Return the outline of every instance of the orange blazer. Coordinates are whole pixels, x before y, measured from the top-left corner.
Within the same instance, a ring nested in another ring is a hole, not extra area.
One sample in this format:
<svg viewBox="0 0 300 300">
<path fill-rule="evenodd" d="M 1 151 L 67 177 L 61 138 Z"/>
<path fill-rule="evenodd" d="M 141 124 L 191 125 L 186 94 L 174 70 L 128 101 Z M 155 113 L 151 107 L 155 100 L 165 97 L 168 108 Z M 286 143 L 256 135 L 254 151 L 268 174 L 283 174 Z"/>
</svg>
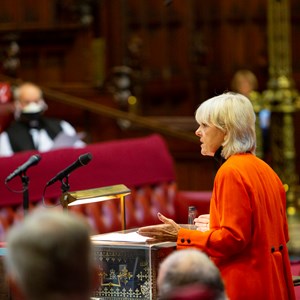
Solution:
<svg viewBox="0 0 300 300">
<path fill-rule="evenodd" d="M 196 230 L 180 229 L 177 242 L 177 249 L 183 249 L 189 247 L 199 248 L 208 254 L 219 268 L 223 278 L 229 300 L 242 300 L 295 299 L 294 289 L 290 267 L 290 263 L 286 244 L 289 240 L 286 213 L 286 201 L 285 192 L 281 181 L 274 171 L 263 161 L 251 154 L 246 153 L 232 156 L 221 166 L 216 175 L 210 207 L 210 230 L 202 232 Z"/>
</svg>

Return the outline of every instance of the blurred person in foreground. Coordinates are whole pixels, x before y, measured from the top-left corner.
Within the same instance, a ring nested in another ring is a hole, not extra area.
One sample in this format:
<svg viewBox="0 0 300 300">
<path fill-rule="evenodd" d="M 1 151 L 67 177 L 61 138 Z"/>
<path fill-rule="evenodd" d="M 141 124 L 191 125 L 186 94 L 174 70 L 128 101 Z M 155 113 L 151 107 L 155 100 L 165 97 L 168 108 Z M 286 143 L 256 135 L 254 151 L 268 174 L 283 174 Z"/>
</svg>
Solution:
<svg viewBox="0 0 300 300">
<path fill-rule="evenodd" d="M 49 118 L 43 115 L 47 109 L 47 105 L 44 100 L 42 90 L 36 85 L 27 81 L 14 90 L 14 104 L 15 108 L 14 115 L 15 119 L 5 131 L 0 134 L 0 156 L 10 156 L 18 152 L 28 150 L 36 150 L 43 152 L 51 150 L 55 144 L 55 139 L 60 135 L 64 134 L 61 139 L 61 146 L 71 146 L 80 147 L 86 144 L 78 138 L 77 139 L 76 131 L 71 124 L 65 121 L 54 118 Z"/>
<path fill-rule="evenodd" d="M 198 230 L 192 230 L 181 227 L 172 220 L 158 213 L 158 217 L 164 224 L 149 226 L 140 228 L 138 232 L 142 235 L 160 240 L 177 241 L 177 249 L 183 249 L 195 247 L 207 253 L 219 268 L 226 287 L 228 298 L 232 300 L 248 300 L 295 299 L 295 295 L 290 266 L 287 244 L 289 239 L 286 212 L 286 196 L 282 182 L 269 165 L 255 156 L 256 139 L 255 130 L 255 115 L 252 104 L 248 98 L 242 95 L 228 92 L 204 101 L 197 110 L 195 118 L 200 127 L 195 131 L 201 143 L 201 154 L 214 157 L 221 164 L 215 178 L 210 207 L 210 214 L 201 216 L 193 220 Z"/>
<path fill-rule="evenodd" d="M 175 251 L 165 258 L 161 264 L 160 264 L 157 281 L 157 285 L 159 294 L 159 299 L 165 300 L 186 299 L 192 300 L 193 299 L 222 300 L 227 300 L 224 286 L 219 269 L 215 265 L 205 253 L 196 249 L 187 249 L 180 251 Z"/>
<path fill-rule="evenodd" d="M 62 211 L 56 209 L 52 210 L 43 208 L 45 209 L 37 209 L 27 216 L 23 222 L 16 225 L 9 231 L 7 241 L 7 254 L 5 257 L 5 265 L 8 282 L 12 295 L 12 299 L 21 300 L 65 300 L 69 299 L 76 300 L 86 300 L 90 299 L 92 291 L 99 286 L 96 263 L 94 259 L 90 237 L 90 229 L 85 221 L 80 217 L 69 212 L 68 214 Z"/>
</svg>

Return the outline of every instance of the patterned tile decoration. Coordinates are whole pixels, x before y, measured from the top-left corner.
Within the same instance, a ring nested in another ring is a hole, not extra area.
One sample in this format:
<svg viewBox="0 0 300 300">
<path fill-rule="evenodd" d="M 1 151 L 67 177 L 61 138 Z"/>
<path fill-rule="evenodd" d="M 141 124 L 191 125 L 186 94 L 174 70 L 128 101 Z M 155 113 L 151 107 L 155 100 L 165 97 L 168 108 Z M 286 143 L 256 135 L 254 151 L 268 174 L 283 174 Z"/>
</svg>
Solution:
<svg viewBox="0 0 300 300">
<path fill-rule="evenodd" d="M 125 300 L 130 299 L 153 300 L 157 298 L 157 294 L 156 281 L 159 264 L 168 254 L 175 250 L 175 243 L 161 243 L 150 246 L 135 245 L 129 246 L 123 246 L 119 245 L 114 247 L 110 245 L 96 245 L 95 253 L 96 259 L 101 269 L 99 274 L 101 282 L 101 286 L 99 288 L 94 294 L 95 299 L 108 300 Z"/>
</svg>

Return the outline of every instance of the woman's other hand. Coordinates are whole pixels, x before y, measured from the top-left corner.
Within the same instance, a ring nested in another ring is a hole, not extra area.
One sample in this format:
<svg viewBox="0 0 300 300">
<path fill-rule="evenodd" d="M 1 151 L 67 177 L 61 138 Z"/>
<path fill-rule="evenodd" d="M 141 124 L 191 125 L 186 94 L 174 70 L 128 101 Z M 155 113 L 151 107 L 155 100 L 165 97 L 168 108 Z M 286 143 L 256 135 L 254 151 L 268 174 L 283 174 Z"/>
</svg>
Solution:
<svg viewBox="0 0 300 300">
<path fill-rule="evenodd" d="M 210 215 L 208 214 L 204 214 L 194 219 L 194 223 L 197 228 L 197 230 L 204 232 L 208 230 L 209 230 L 210 226 Z"/>
</svg>

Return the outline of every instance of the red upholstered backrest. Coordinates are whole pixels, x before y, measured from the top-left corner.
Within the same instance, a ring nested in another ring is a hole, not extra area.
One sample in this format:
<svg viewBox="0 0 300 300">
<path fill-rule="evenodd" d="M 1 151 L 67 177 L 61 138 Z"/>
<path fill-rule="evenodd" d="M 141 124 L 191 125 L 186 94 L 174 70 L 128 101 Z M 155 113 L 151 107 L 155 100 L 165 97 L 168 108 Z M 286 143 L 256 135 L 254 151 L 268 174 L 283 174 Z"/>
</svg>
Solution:
<svg viewBox="0 0 300 300">
<path fill-rule="evenodd" d="M 191 206 L 195 206 L 196 208 L 197 215 L 204 214 L 208 214 L 209 212 L 210 204 L 210 200 L 212 195 L 212 191 L 185 191 L 181 190 L 176 193 L 175 203 L 177 215 L 176 216 L 176 221 L 181 224 L 184 224 L 188 222 L 188 207 Z"/>
<path fill-rule="evenodd" d="M 176 183 L 161 183 L 154 185 L 144 185 L 137 188 L 133 187 L 130 195 L 126 196 L 125 204 L 126 220 L 126 227 L 127 229 L 161 223 L 157 217 L 157 213 L 160 212 L 173 219 L 176 219 L 176 214 L 174 202 L 176 194 Z M 119 201 L 112 200 L 92 204 L 72 206 L 68 208 L 78 213 L 85 215 L 88 221 L 96 233 L 103 233 L 121 230 L 122 228 L 121 224 L 120 205 Z"/>
<path fill-rule="evenodd" d="M 125 198 L 127 228 L 133 228 L 158 223 L 157 212 L 160 212 L 171 218 L 176 218 L 175 208 L 176 188 L 174 167 L 172 158 L 164 141 L 159 135 L 151 135 L 146 137 L 111 141 L 89 145 L 84 148 L 78 149 L 70 148 L 41 153 L 41 160 L 38 164 L 28 169 L 26 173 L 30 180 L 29 185 L 30 210 L 37 205 L 41 205 L 45 184 L 58 173 L 77 160 L 80 155 L 88 152 L 92 153 L 93 158 L 90 163 L 72 172 L 69 177 L 70 192 L 118 184 L 123 184 L 131 189 L 131 194 Z M 22 193 L 14 193 L 8 190 L 4 183 L 6 177 L 19 166 L 23 164 L 28 158 L 37 152 L 29 151 L 5 158 L 0 158 L 0 240 L 4 239 L 5 231 L 15 222 L 23 217 L 22 205 L 23 199 Z M 86 216 L 96 233 L 100 233 L 121 230 L 121 223 L 119 201 L 111 200 L 105 202 L 74 206 L 70 209 Z M 61 194 L 61 183 L 57 182 L 46 189 L 45 199 L 59 198 Z M 22 190 L 21 178 L 18 176 L 9 182 L 9 187 L 18 190 Z"/>
<path fill-rule="evenodd" d="M 175 174 L 172 158 L 164 141 L 159 135 L 151 135 L 146 137 L 111 141 L 89 145 L 83 148 L 74 148 L 62 149 L 41 153 L 41 160 L 38 164 L 28 169 L 26 173 L 30 180 L 29 185 L 29 194 L 30 202 L 40 201 L 43 195 L 43 191 L 48 181 L 58 173 L 76 161 L 80 155 L 89 152 L 92 154 L 93 158 L 90 163 L 76 170 L 70 174 L 69 179 L 70 191 L 82 190 L 117 184 L 125 184 L 128 188 L 150 184 L 148 185 L 164 182 L 170 182 L 175 180 Z M 26 162 L 29 157 L 38 152 L 31 151 L 16 154 L 11 157 L 0 157 L 0 207 L 4 205 L 12 205 L 22 203 L 22 193 L 14 193 L 8 190 L 4 183 L 6 177 L 19 166 Z M 45 198 L 59 197 L 61 194 L 61 182 L 57 182 L 46 189 Z M 22 190 L 21 178 L 18 176 L 9 182 L 9 187 L 16 190 Z"/>
</svg>

